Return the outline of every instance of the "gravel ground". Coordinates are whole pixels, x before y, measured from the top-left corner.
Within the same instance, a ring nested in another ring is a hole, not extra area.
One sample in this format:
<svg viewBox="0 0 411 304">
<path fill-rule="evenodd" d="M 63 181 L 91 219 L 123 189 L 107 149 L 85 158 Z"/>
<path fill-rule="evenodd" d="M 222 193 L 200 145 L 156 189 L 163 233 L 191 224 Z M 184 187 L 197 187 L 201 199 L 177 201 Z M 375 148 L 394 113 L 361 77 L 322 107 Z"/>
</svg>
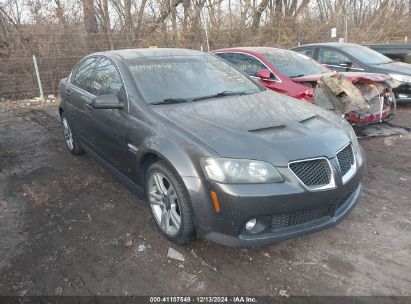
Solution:
<svg viewBox="0 0 411 304">
<path fill-rule="evenodd" d="M 86 155 L 79 157 L 70 156 L 64 145 L 55 103 L 6 106 L 2 105 L 0 117 L 0 295 L 160 295 L 164 294 L 207 295 L 411 295 L 411 160 L 411 135 L 361 139 L 368 161 L 362 197 L 353 212 L 336 227 L 308 236 L 267 247 L 243 250 L 220 246 L 204 241 L 197 241 L 181 248 L 168 242 L 157 232 L 146 204 L 138 200 Z M 411 105 L 400 107 L 395 123 L 411 127 Z M 170 247 L 184 255 L 184 262 L 166 258 Z"/>
</svg>

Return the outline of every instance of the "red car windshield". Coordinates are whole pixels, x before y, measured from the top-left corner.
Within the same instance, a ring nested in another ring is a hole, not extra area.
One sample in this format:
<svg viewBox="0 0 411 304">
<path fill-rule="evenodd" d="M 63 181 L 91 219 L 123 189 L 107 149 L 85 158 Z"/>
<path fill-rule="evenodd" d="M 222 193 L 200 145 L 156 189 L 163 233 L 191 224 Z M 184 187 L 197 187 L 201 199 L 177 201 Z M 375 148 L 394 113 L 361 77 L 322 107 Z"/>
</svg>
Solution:
<svg viewBox="0 0 411 304">
<path fill-rule="evenodd" d="M 293 78 L 311 75 L 317 74 L 321 74 L 330 72 L 331 71 L 314 60 L 304 55 L 291 51 L 285 51 L 287 52 L 275 53 L 276 52 L 262 54 L 264 58 L 270 62 L 273 66 L 283 74 L 289 78 Z"/>
</svg>

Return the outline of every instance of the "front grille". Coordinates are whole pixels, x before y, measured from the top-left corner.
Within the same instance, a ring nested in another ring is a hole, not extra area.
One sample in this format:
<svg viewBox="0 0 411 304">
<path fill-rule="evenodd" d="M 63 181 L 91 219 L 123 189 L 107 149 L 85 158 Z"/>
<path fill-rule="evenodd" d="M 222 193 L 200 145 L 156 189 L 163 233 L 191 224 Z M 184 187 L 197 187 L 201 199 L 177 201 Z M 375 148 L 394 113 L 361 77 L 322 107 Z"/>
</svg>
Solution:
<svg viewBox="0 0 411 304">
<path fill-rule="evenodd" d="M 322 159 L 307 160 L 305 161 L 293 162 L 289 164 L 289 167 L 293 172 L 307 187 L 314 186 L 318 186 L 330 184 L 331 178 L 331 174 L 332 176 L 330 165 L 326 159 L 320 158 Z"/>
<path fill-rule="evenodd" d="M 337 158 L 339 163 L 341 174 L 343 176 L 350 170 L 353 163 L 353 154 L 352 150 L 351 145 L 349 145 L 346 147 L 337 154 Z"/>
<path fill-rule="evenodd" d="M 271 222 L 271 230 L 280 230 L 306 223 L 321 219 L 325 219 L 331 217 L 333 217 L 335 209 L 335 205 L 330 205 L 324 207 L 308 210 L 301 210 L 288 213 L 285 213 L 273 216 Z"/>
<path fill-rule="evenodd" d="M 351 196 L 355 191 L 349 193 L 335 204 L 332 204 L 318 208 L 307 210 L 300 210 L 281 214 L 273 215 L 271 219 L 271 230 L 281 230 L 294 227 L 302 224 L 307 223 L 318 220 L 324 220 L 329 218 L 334 217 L 335 212 L 344 206 L 348 201 Z"/>
</svg>

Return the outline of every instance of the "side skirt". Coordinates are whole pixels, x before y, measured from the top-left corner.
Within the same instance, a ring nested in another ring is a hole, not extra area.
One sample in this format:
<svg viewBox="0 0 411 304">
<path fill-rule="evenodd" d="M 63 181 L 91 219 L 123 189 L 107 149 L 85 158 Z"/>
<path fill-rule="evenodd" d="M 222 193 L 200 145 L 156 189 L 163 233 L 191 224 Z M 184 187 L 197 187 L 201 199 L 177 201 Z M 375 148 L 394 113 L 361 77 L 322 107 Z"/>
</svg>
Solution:
<svg viewBox="0 0 411 304">
<path fill-rule="evenodd" d="M 126 187 L 134 194 L 140 199 L 145 201 L 146 200 L 145 193 L 144 189 L 137 185 L 126 176 L 119 171 L 91 149 L 87 144 L 82 141 L 81 142 L 81 147 L 98 163 L 115 178 L 115 180 L 122 184 Z"/>
</svg>

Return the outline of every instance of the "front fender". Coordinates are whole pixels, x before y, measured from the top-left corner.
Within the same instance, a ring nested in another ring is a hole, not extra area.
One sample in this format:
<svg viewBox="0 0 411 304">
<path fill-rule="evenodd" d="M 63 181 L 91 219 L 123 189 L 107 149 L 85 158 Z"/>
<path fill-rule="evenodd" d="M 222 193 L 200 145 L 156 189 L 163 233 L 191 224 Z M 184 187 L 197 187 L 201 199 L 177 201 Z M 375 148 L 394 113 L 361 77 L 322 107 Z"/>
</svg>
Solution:
<svg viewBox="0 0 411 304">
<path fill-rule="evenodd" d="M 195 177 L 201 177 L 201 169 L 199 163 L 199 159 L 201 156 L 201 154 L 193 150 L 191 146 L 181 143 L 179 144 L 171 140 L 163 139 L 154 139 L 147 142 L 143 148 L 141 153 L 139 156 L 139 163 L 141 163 L 147 155 L 153 154 L 167 162 L 170 166 L 176 170 L 180 176 Z"/>
</svg>

